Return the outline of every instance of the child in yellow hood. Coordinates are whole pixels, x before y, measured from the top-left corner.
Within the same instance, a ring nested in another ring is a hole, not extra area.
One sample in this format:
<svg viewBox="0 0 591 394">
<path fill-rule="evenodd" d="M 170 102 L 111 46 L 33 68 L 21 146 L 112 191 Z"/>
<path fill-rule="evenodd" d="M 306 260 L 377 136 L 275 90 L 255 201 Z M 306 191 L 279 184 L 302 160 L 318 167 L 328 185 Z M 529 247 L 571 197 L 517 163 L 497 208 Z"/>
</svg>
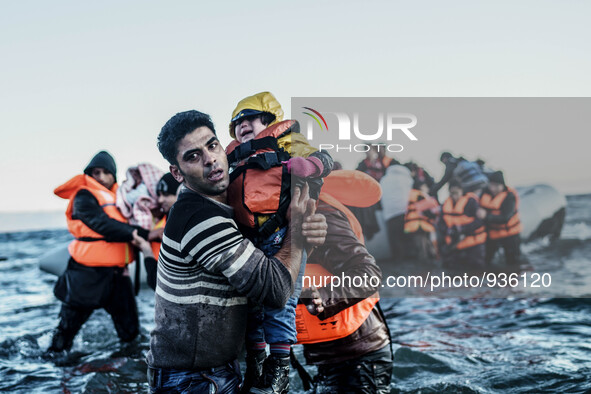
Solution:
<svg viewBox="0 0 591 394">
<path fill-rule="evenodd" d="M 293 120 L 283 120 L 283 110 L 274 96 L 268 92 L 261 92 L 240 101 L 232 114 L 229 132 L 235 140 L 226 149 L 230 171 L 230 185 L 228 189 L 228 202 L 235 210 L 235 218 L 245 235 L 268 256 L 274 255 L 280 248 L 286 233 L 287 223 L 286 217 L 291 195 L 291 186 L 301 186 L 306 181 L 310 186 L 310 197 L 318 199 L 323 178 L 331 172 L 334 162 L 328 153 L 319 151 L 310 145 L 304 136 L 299 133 L 299 123 Z M 289 383 L 289 354 L 291 345 L 296 343 L 295 310 L 301 290 L 304 263 L 299 276 L 294 293 L 284 308 L 274 309 L 252 306 L 247 328 L 247 368 L 244 387 L 247 391 L 253 386 L 252 392 L 271 393 L 287 391 Z M 271 355 L 265 362 L 267 342 L 270 344 Z"/>
</svg>

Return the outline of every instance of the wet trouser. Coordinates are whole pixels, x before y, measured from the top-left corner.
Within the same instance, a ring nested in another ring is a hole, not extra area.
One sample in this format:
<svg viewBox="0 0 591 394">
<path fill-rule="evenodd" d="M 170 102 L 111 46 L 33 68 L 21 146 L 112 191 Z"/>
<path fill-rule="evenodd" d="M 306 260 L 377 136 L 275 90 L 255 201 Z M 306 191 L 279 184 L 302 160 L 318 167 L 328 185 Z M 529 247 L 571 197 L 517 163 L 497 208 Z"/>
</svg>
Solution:
<svg viewBox="0 0 591 394">
<path fill-rule="evenodd" d="M 516 234 L 508 237 L 493 240 L 488 238 L 486 245 L 486 263 L 489 264 L 493 259 L 497 251 L 502 247 L 504 252 L 506 264 L 509 267 L 514 268 L 518 268 L 521 260 L 521 255 L 520 246 L 521 242 L 520 235 Z"/>
<path fill-rule="evenodd" d="M 297 303 L 302 290 L 303 279 L 306 263 L 306 254 L 302 252 L 302 262 L 293 293 L 283 308 L 274 308 L 258 305 L 249 305 L 246 340 L 248 345 L 265 342 L 271 344 L 295 344 L 297 340 L 297 333 L 295 321 Z"/>
<path fill-rule="evenodd" d="M 318 375 L 314 378 L 315 382 L 315 393 L 390 393 L 390 386 L 393 367 L 392 355 L 389 345 L 384 348 L 355 359 L 336 364 L 318 365 Z"/>
<path fill-rule="evenodd" d="M 111 317 L 113 321 L 118 337 L 125 342 L 129 342 L 136 338 L 139 333 L 139 323 L 138 312 L 132 285 L 129 276 L 124 275 L 122 269 L 117 269 L 113 277 L 111 292 L 106 301 L 102 306 Z M 69 350 L 72 346 L 74 338 L 82 326 L 88 319 L 97 307 L 93 307 L 73 306 L 63 303 L 59 314 L 60 320 L 59 324 L 54 334 L 49 351 L 56 351 Z"/>
<path fill-rule="evenodd" d="M 238 362 L 235 361 L 220 367 L 197 370 L 193 371 L 187 370 L 180 370 L 164 368 L 156 368 L 148 367 L 147 375 L 151 393 L 237 393 L 242 379 Z"/>
<path fill-rule="evenodd" d="M 387 220 L 386 224 L 389 243 L 391 253 L 391 257 L 393 261 L 398 261 L 402 260 L 405 256 L 404 243 L 405 238 L 404 227 L 404 219 L 405 215 L 404 214 L 395 216 Z"/>
</svg>

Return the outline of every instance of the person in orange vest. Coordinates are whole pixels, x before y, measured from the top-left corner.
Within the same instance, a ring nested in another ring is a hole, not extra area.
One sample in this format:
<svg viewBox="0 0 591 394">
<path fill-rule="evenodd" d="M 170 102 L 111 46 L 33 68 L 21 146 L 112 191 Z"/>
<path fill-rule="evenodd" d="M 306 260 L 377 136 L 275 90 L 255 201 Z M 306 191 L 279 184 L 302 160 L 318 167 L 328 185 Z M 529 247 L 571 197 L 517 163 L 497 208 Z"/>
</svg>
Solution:
<svg viewBox="0 0 591 394">
<path fill-rule="evenodd" d="M 158 198 L 159 209 L 163 216 L 156 224 L 153 229 L 159 232 L 157 238 L 149 244 L 148 242 L 135 244 L 142 252 L 144 256 L 144 263 L 147 275 L 147 283 L 152 290 L 156 290 L 157 268 L 157 261 L 162 240 L 162 236 L 167 217 L 172 207 L 177 200 L 180 183 L 173 177 L 171 173 L 166 173 L 159 181 L 156 186 L 156 191 Z"/>
<path fill-rule="evenodd" d="M 333 161 L 329 154 L 312 147 L 304 136 L 299 133 L 299 122 L 292 120 L 283 120 L 283 111 L 278 101 L 270 92 L 262 92 L 242 99 L 237 105 L 232 114 L 229 128 L 230 136 L 235 139 L 226 149 L 230 170 L 230 184 L 228 188 L 228 202 L 234 209 L 235 217 L 243 234 L 269 257 L 275 255 L 281 246 L 287 230 L 287 207 L 290 201 L 290 190 L 306 182 L 310 187 L 310 198 L 317 200 L 322 180 L 332 171 Z M 288 390 L 290 364 L 289 360 L 290 346 L 296 342 L 295 310 L 301 286 L 301 277 L 296 283 L 293 295 L 283 309 L 252 305 L 247 324 L 247 352 L 244 390 L 249 390 L 251 386 L 261 393 L 282 392 Z M 267 342 L 270 346 L 270 356 L 266 357 Z"/>
<path fill-rule="evenodd" d="M 481 207 L 477 214 L 479 218 L 486 223 L 488 237 L 486 245 L 486 262 L 489 264 L 500 247 L 503 248 L 507 265 L 516 268 L 520 263 L 521 256 L 520 245 L 521 242 L 520 235 L 522 228 L 519 216 L 519 198 L 517 192 L 513 189 L 506 186 L 503 173 L 499 170 L 489 175 L 489 183 L 488 188 L 484 191 L 480 201 Z"/>
<path fill-rule="evenodd" d="M 459 181 L 452 178 L 449 184 L 449 198 L 443 203 L 441 218 L 438 222 L 438 244 L 440 248 L 440 253 L 444 267 L 468 270 L 484 267 L 484 262 L 486 235 L 484 224 L 477 216 L 479 205 L 478 197 L 473 193 L 465 194 Z"/>
<path fill-rule="evenodd" d="M 408 242 L 408 246 L 406 253 L 407 257 L 424 261 L 430 261 L 436 257 L 435 245 L 433 244 L 432 235 L 435 236 L 435 222 L 439 208 L 439 204 L 436 199 L 428 195 L 429 189 L 425 182 L 415 181 L 413 188 L 410 193 L 407 209 L 404 219 L 404 229 Z"/>
<path fill-rule="evenodd" d="M 382 273 L 374 258 L 365 247 L 361 226 L 348 207 L 372 204 L 379 200 L 381 192 L 378 183 L 367 175 L 357 171 L 334 171 L 326 179 L 321 193 L 317 211 L 325 216 L 328 226 L 326 241 L 311 252 L 307 264 L 304 283 L 306 287 L 302 292 L 297 309 L 298 343 L 304 345 L 304 355 L 308 364 L 318 365 L 315 393 L 359 392 L 389 392 L 393 365 L 390 338 L 385 319 L 377 303 L 379 299 L 378 291 L 381 284 Z M 357 286 L 344 283 L 340 286 L 313 286 L 318 279 L 328 276 L 370 279 Z M 318 296 L 322 301 L 322 308 L 318 307 L 315 300 Z M 303 380 L 310 381 L 309 376 L 304 375 Z M 356 189 L 356 193 L 349 192 Z"/>
<path fill-rule="evenodd" d="M 130 243 L 136 235 L 149 240 L 151 234 L 142 228 L 128 225 L 126 220 L 115 206 L 117 185 L 115 161 L 109 153 L 102 151 L 94 156 L 82 174 L 76 176 L 54 190 L 54 194 L 69 201 L 66 213 L 68 229 L 75 238 L 68 247 L 71 256 L 66 271 L 58 280 L 54 289 L 55 296 L 63 302 L 59 315 L 60 321 L 54 333 L 48 352 L 58 352 L 71 349 L 74 337 L 96 308 L 103 308 L 110 314 L 120 340 L 124 342 L 132 341 L 139 333 L 138 311 L 132 286 L 126 266 L 133 260 L 133 251 Z"/>
</svg>

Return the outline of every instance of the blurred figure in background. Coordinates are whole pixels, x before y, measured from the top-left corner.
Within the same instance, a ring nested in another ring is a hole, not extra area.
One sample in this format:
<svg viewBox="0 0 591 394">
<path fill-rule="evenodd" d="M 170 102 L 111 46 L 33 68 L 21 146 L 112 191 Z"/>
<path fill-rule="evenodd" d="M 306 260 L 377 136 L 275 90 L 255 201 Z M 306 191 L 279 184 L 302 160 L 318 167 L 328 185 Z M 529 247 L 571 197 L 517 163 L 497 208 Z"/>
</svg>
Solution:
<svg viewBox="0 0 591 394">
<path fill-rule="evenodd" d="M 437 198 L 437 193 L 452 177 L 457 179 L 461 185 L 465 193 L 472 192 L 479 196 L 481 192 L 486 186 L 488 182 L 487 177 L 483 174 L 480 166 L 475 162 L 468 161 L 462 157 L 457 158 L 453 156 L 448 152 L 443 152 L 439 160 L 445 165 L 445 172 L 441 180 L 435 184 L 430 189 L 430 194 Z"/>
<path fill-rule="evenodd" d="M 386 148 L 385 144 L 381 143 L 379 144 L 371 145 L 370 149 L 366 153 L 366 158 L 358 164 L 357 170 L 364 172 L 371 176 L 379 182 L 386 172 L 386 170 L 390 165 L 401 164 L 393 158 L 391 158 L 386 155 Z"/>
<path fill-rule="evenodd" d="M 411 173 L 407 167 L 400 165 L 391 165 L 387 170 L 380 182 L 382 193 L 381 206 L 382 204 L 383 215 L 386 225 L 392 260 L 399 261 L 404 257 L 405 251 L 405 234 L 404 230 L 405 222 L 405 216 L 413 183 Z"/>
<path fill-rule="evenodd" d="M 409 162 L 404 165 L 411 171 L 411 174 L 415 182 L 418 182 L 422 184 L 425 184 L 427 188 L 427 193 L 435 182 L 433 178 L 424 168 L 413 162 Z"/>
<path fill-rule="evenodd" d="M 159 205 L 159 209 L 162 215 L 161 219 L 155 224 L 154 229 L 159 231 L 158 238 L 150 243 L 144 241 L 139 237 L 134 237 L 134 242 L 135 246 L 139 247 L 144 255 L 144 263 L 147 274 L 147 282 L 150 288 L 155 290 L 157 277 L 157 262 L 161 245 L 163 232 L 166 224 L 166 220 L 172 207 L 177 200 L 180 189 L 180 183 L 173 177 L 171 173 L 165 173 L 156 185 L 157 200 Z"/>
<path fill-rule="evenodd" d="M 414 259 L 426 262 L 430 261 L 436 257 L 436 253 L 435 246 L 433 242 L 435 235 L 435 222 L 439 208 L 437 200 L 428 194 L 429 189 L 425 183 L 416 180 L 409 196 L 407 212 L 404 218 L 404 232 L 408 241 L 406 251 L 406 256 L 411 259 Z"/>
<path fill-rule="evenodd" d="M 442 219 L 438 223 L 438 243 L 440 247 L 440 253 L 444 267 L 464 270 L 484 268 L 486 232 L 483 221 L 476 216 L 479 206 L 478 198 L 473 192 L 464 193 L 461 183 L 457 179 L 452 179 L 449 184 L 449 196 L 442 206 Z"/>
<path fill-rule="evenodd" d="M 499 248 L 502 247 L 504 251 L 506 264 L 512 268 L 519 268 L 521 254 L 520 245 L 521 242 L 520 235 L 522 228 L 518 212 L 519 204 L 519 200 L 517 192 L 513 189 L 506 186 L 503 173 L 499 170 L 490 175 L 488 188 L 484 192 L 480 201 L 481 207 L 478 212 L 478 217 L 486 223 L 488 238 L 486 246 L 486 260 L 487 264 L 491 262 Z"/>
</svg>

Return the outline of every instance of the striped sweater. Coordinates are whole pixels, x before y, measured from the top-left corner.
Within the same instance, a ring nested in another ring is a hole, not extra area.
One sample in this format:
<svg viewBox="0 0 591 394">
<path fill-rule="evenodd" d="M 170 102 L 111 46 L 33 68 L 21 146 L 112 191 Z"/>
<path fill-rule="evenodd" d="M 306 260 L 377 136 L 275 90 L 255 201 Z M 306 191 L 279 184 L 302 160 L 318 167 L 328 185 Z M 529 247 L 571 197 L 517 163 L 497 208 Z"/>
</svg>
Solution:
<svg viewBox="0 0 591 394">
<path fill-rule="evenodd" d="M 283 307 L 292 292 L 292 280 L 289 272 L 280 261 L 272 257 L 268 258 L 241 235 L 233 219 L 231 208 L 184 188 L 169 215 L 165 229 L 158 262 L 157 284 L 155 294 L 155 327 L 151 334 L 150 349 L 146 357 L 149 366 L 190 370 L 220 366 L 235 359 L 243 345 L 246 327 L 247 300 L 275 307 Z"/>
</svg>

